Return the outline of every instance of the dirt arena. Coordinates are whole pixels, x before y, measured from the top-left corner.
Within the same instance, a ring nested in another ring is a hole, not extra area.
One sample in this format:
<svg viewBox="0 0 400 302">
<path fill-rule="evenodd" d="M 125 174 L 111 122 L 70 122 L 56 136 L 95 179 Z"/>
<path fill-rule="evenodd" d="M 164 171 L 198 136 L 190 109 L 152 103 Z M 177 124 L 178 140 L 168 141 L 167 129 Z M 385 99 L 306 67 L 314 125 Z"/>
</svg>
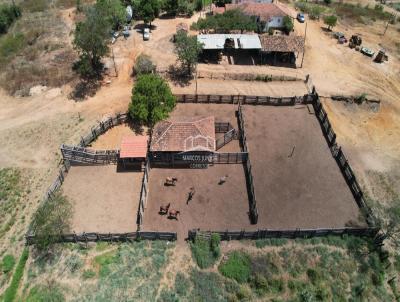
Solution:
<svg viewBox="0 0 400 302">
<path fill-rule="evenodd" d="M 217 164 L 206 169 L 161 169 L 157 168 L 151 169 L 149 185 L 149 196 L 144 215 L 144 221 L 141 229 L 148 231 L 172 231 L 178 233 L 178 241 L 187 238 L 188 230 L 195 228 L 200 228 L 204 230 L 223 230 L 228 229 L 233 230 L 248 229 L 252 228 L 248 215 L 249 207 L 244 170 L 241 164 Z M 160 206 L 171 203 L 170 209 L 180 210 L 180 215 L 178 221 L 169 219 L 165 216 L 158 215 Z M 177 177 L 178 179 L 176 186 L 164 186 L 165 177 Z M 192 200 L 187 204 L 187 198 L 190 187 L 195 187 L 196 192 Z M 228 174 L 227 182 L 219 186 L 219 178 Z"/>
<path fill-rule="evenodd" d="M 366 224 L 363 220 L 359 221 L 359 209 L 344 179 L 336 162 L 332 156 L 313 111 L 309 112 L 307 106 L 285 107 L 255 106 L 243 106 L 246 132 L 252 166 L 259 218 L 257 226 L 261 228 L 312 228 L 358 226 Z"/>
<path fill-rule="evenodd" d="M 88 232 L 109 233 L 128 232 L 132 232 L 136 231 L 137 227 L 136 223 L 139 197 L 143 172 L 123 172 L 117 173 L 115 164 L 105 166 L 72 166 L 69 172 L 62 187 L 64 193 L 72 203 L 74 211 L 71 230 L 77 233 Z"/>
</svg>

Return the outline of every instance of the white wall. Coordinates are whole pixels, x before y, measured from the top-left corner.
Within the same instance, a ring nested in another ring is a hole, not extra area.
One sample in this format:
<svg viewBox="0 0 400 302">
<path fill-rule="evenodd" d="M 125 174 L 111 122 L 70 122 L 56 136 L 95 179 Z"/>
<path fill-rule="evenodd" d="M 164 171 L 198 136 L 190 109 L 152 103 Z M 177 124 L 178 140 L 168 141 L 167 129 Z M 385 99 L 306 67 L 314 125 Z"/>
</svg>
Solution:
<svg viewBox="0 0 400 302">
<path fill-rule="evenodd" d="M 280 17 L 274 17 L 267 23 L 266 24 L 264 28 L 264 31 L 267 32 L 269 28 L 283 28 L 283 16 L 278 16 Z"/>
</svg>

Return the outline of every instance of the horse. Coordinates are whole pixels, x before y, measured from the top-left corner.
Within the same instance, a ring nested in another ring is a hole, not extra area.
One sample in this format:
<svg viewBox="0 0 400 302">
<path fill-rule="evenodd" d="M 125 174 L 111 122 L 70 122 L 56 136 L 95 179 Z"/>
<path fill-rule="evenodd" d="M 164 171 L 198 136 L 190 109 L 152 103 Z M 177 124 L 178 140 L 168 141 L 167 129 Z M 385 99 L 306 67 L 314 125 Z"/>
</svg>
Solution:
<svg viewBox="0 0 400 302">
<path fill-rule="evenodd" d="M 175 185 L 178 180 L 177 178 L 173 177 L 167 177 L 165 182 L 164 185 L 167 186 L 175 186 Z"/>
<path fill-rule="evenodd" d="M 228 175 L 224 175 L 226 176 L 221 177 L 218 184 L 221 185 L 225 183 L 228 177 Z"/>
<path fill-rule="evenodd" d="M 196 192 L 194 187 L 191 187 L 189 192 L 188 194 L 187 203 L 188 205 L 190 200 L 191 201 Z"/>
<path fill-rule="evenodd" d="M 169 203 L 165 206 L 161 205 L 160 207 L 159 214 L 161 215 L 165 215 L 167 214 L 170 207 L 170 203 Z"/>
<path fill-rule="evenodd" d="M 178 216 L 180 213 L 180 211 L 176 210 L 170 210 L 169 213 L 168 217 L 169 219 L 173 219 L 178 220 Z"/>
</svg>

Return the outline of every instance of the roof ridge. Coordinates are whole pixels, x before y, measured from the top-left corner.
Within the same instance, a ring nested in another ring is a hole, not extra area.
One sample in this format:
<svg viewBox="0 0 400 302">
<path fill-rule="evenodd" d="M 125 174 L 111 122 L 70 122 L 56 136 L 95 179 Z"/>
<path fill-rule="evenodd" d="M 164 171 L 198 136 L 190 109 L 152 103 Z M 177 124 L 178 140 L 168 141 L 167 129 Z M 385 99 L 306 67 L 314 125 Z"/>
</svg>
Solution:
<svg viewBox="0 0 400 302">
<path fill-rule="evenodd" d="M 166 135 L 167 131 L 170 129 L 173 124 L 172 122 L 166 121 L 165 122 L 169 123 L 169 125 L 159 137 L 155 143 L 158 143 L 161 139 L 162 138 Z"/>
</svg>

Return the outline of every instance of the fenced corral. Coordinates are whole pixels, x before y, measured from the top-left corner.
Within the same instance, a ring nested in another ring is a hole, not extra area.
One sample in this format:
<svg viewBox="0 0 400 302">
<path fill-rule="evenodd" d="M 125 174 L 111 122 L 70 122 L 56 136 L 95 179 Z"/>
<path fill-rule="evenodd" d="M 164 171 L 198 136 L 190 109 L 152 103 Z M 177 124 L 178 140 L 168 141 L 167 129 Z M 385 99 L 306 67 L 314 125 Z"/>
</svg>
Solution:
<svg viewBox="0 0 400 302">
<path fill-rule="evenodd" d="M 175 94 L 176 99 L 178 103 L 204 103 L 227 104 L 236 104 L 240 103 L 244 105 L 253 105 L 276 106 L 292 106 L 302 104 L 311 104 L 313 99 L 309 94 L 304 95 L 300 96 L 284 97 L 255 96 L 243 95 L 211 95 L 189 94 Z"/>
<path fill-rule="evenodd" d="M 375 237 L 377 233 L 377 229 L 373 228 L 323 228 L 319 229 L 303 229 L 281 230 L 264 229 L 255 231 L 247 231 L 243 230 L 239 231 L 206 231 L 206 232 L 199 230 L 189 230 L 188 235 L 188 239 L 193 241 L 197 235 L 207 238 L 211 238 L 211 234 L 219 234 L 222 241 L 223 240 L 239 240 L 250 239 L 252 240 L 274 238 L 285 238 L 289 239 L 302 238 L 304 239 L 309 238 L 327 236 L 338 236 L 351 235 L 363 237 Z"/>
<path fill-rule="evenodd" d="M 137 223 L 139 229 L 143 221 L 144 211 L 147 202 L 148 194 L 149 172 L 150 174 L 150 162 L 151 161 L 147 160 L 145 166 L 142 182 L 141 190 L 140 195 L 139 204 L 137 216 Z"/>
<path fill-rule="evenodd" d="M 234 127 L 228 122 L 215 122 L 215 132 L 218 133 L 225 133 L 233 129 Z"/>
<path fill-rule="evenodd" d="M 255 194 L 251 163 L 248 153 L 247 141 L 245 132 L 243 116 L 241 106 L 239 102 L 238 110 L 238 114 L 237 112 L 239 123 L 239 134 L 244 153 L 247 153 L 247 159 L 245 162 L 245 171 L 248 193 L 249 197 L 250 215 L 250 219 L 252 224 L 257 224 L 258 220 L 258 213 Z"/>
<path fill-rule="evenodd" d="M 73 163 L 90 164 L 96 164 L 100 165 L 116 163 L 118 162 L 119 154 L 119 150 L 94 150 L 86 148 L 75 146 L 69 146 L 63 144 L 61 147 L 61 152 L 64 160 L 67 160 Z"/>
<path fill-rule="evenodd" d="M 236 164 L 243 163 L 247 162 L 248 157 L 248 153 L 246 152 L 239 152 L 237 153 L 214 153 L 212 156 L 212 163 L 217 164 Z"/>
<path fill-rule="evenodd" d="M 227 132 L 221 137 L 215 140 L 216 150 L 222 149 L 221 148 L 233 140 L 238 138 L 237 131 L 233 128 Z"/>
<path fill-rule="evenodd" d="M 71 166 L 69 161 L 63 161 L 58 174 L 55 180 L 51 185 L 45 194 L 43 202 L 45 202 L 53 197 L 56 191 L 60 189 Z"/>
<path fill-rule="evenodd" d="M 110 233 L 106 234 L 102 233 L 93 233 L 71 234 L 63 234 L 59 239 L 59 243 L 65 243 L 72 242 L 70 243 L 87 242 L 96 242 L 100 241 L 113 242 L 119 242 L 139 240 L 143 239 L 146 240 L 164 240 L 173 241 L 177 240 L 177 234 L 173 232 L 145 232 L 137 231 L 139 232 L 121 233 Z M 29 234 L 25 236 L 27 245 L 31 245 L 35 243 L 35 234 Z"/>
<path fill-rule="evenodd" d="M 359 208 L 364 215 L 369 226 L 374 227 L 376 223 L 372 211 L 368 206 L 365 201 L 361 188 L 349 163 L 340 146 L 336 142 L 336 135 L 333 130 L 326 112 L 324 109 L 322 104 L 317 93 L 315 93 L 313 105 L 315 113 L 333 156 L 338 164 L 339 167 L 355 199 Z M 315 87 L 312 89 L 315 91 Z"/>
<path fill-rule="evenodd" d="M 83 137 L 82 136 L 78 146 L 82 147 L 85 147 L 92 143 L 93 141 L 97 139 L 98 136 L 104 133 L 109 129 L 117 125 L 119 125 L 128 121 L 129 117 L 128 113 L 124 113 L 124 114 L 119 113 L 112 117 L 109 117 L 107 120 L 99 122 L 98 125 L 95 126 L 91 128 L 90 133 Z"/>
</svg>

